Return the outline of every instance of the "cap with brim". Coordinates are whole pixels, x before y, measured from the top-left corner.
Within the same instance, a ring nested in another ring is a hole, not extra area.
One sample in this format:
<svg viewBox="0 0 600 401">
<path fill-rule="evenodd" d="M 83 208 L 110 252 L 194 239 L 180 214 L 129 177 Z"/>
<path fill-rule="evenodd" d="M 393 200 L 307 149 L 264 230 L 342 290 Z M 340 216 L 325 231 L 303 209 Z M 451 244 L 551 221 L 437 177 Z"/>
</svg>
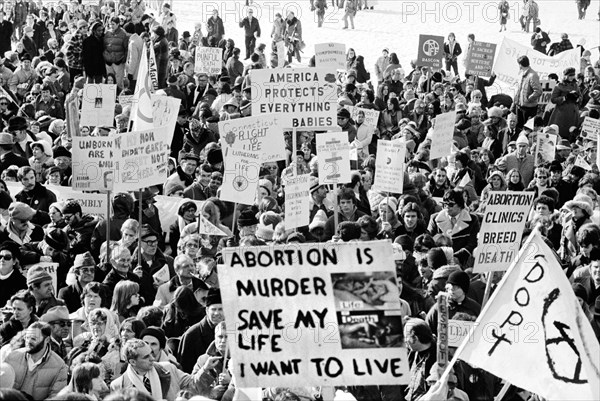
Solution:
<svg viewBox="0 0 600 401">
<path fill-rule="evenodd" d="M 141 191 L 141 200 L 144 201 L 152 200 L 152 201 L 156 202 L 154 198 L 157 194 L 156 189 L 154 188 L 146 188 Z M 134 197 L 138 202 L 140 199 L 140 191 L 135 191 L 134 193 Z"/>
<path fill-rule="evenodd" d="M 239 105 L 236 99 L 235 98 L 231 98 L 222 106 L 224 107 L 228 106 L 232 106 L 238 108 L 239 108 Z"/>
</svg>

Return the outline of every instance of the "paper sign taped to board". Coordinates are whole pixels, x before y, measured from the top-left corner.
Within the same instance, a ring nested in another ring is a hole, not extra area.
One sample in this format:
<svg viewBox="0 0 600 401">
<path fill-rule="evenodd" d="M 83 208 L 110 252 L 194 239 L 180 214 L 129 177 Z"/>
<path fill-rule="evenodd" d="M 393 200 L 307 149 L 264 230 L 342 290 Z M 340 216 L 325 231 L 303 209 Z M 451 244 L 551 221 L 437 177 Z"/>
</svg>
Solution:
<svg viewBox="0 0 600 401">
<path fill-rule="evenodd" d="M 394 140 L 392 141 L 380 140 L 376 143 L 378 144 L 376 159 L 375 177 L 373 186 L 375 190 L 390 193 L 401 193 L 403 189 L 404 170 L 406 149 L 405 141 L 401 140 Z"/>
<path fill-rule="evenodd" d="M 260 152 L 233 149 L 224 153 L 224 167 L 223 182 L 221 188 L 220 199 L 226 201 L 248 205 L 254 204 L 258 184 L 260 167 L 262 163 Z"/>
<path fill-rule="evenodd" d="M 224 248 L 225 265 L 219 272 L 225 317 L 229 332 L 228 340 L 233 370 L 239 386 L 286 387 L 331 386 L 347 384 L 368 385 L 407 384 L 410 378 L 403 335 L 403 323 L 391 244 L 388 240 L 356 243 L 300 244 L 280 246 Z M 371 287 L 382 296 L 372 297 Z"/>
</svg>

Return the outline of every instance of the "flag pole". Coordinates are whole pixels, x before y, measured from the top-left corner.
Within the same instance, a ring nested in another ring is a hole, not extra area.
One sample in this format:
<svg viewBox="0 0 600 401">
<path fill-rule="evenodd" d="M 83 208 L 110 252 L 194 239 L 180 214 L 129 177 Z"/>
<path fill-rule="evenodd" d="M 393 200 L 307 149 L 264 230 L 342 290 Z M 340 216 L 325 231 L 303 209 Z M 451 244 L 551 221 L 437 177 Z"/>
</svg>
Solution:
<svg viewBox="0 0 600 401">
<path fill-rule="evenodd" d="M 136 267 L 137 268 L 138 266 L 141 270 L 142 268 L 142 264 L 141 257 L 142 259 L 141 244 L 142 219 L 143 196 L 142 198 L 143 193 L 143 189 L 141 187 L 138 191 L 139 195 L 139 201 L 138 208 L 139 206 L 138 217 L 139 221 L 138 230 L 138 246 L 137 253 L 138 263 Z"/>
<path fill-rule="evenodd" d="M 501 401 L 508 391 L 511 385 L 509 382 L 505 382 L 505 383 L 502 388 L 498 394 L 494 399 L 494 401 Z"/>
<path fill-rule="evenodd" d="M 488 276 L 486 281 L 486 285 L 484 295 L 482 302 L 482 308 L 486 304 L 489 299 L 491 292 L 491 288 L 493 279 L 495 275 L 495 271 L 490 271 L 489 273 L 488 271 Z"/>
<path fill-rule="evenodd" d="M 107 193 L 106 220 L 106 248 L 107 262 L 110 263 L 110 204 L 111 196 L 110 198 L 111 191 L 107 189 Z"/>
</svg>

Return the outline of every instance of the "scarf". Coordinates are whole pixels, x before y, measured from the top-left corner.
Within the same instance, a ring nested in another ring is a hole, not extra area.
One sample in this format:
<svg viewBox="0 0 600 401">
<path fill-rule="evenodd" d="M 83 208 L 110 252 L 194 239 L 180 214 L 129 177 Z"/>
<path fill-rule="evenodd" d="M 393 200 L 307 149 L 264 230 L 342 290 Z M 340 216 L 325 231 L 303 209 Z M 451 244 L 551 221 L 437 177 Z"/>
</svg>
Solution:
<svg viewBox="0 0 600 401">
<path fill-rule="evenodd" d="M 135 372 L 131 366 L 128 367 L 125 373 L 131 382 L 140 392 L 151 395 L 155 400 L 159 400 L 163 399 L 162 393 L 162 389 L 158 374 L 154 367 L 147 373 L 147 377 L 149 378 L 152 390 L 152 394 L 149 394 L 144 385 L 142 381 L 139 377 Z"/>
</svg>

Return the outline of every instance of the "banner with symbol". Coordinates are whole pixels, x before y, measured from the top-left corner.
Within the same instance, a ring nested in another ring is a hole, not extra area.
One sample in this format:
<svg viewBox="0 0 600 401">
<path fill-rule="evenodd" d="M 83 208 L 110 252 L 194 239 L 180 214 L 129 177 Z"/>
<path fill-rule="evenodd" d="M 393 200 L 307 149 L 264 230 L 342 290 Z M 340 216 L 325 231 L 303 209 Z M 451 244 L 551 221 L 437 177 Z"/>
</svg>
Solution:
<svg viewBox="0 0 600 401">
<path fill-rule="evenodd" d="M 345 183 L 350 182 L 351 178 L 350 159 L 350 146 L 348 142 L 348 134 L 345 132 L 328 132 L 316 134 L 316 141 L 319 172 L 319 181 L 320 185 Z"/>
<path fill-rule="evenodd" d="M 373 188 L 378 191 L 384 192 L 401 193 L 403 187 L 404 169 L 404 165 L 406 150 L 406 146 L 404 140 L 392 140 L 394 141 L 379 140 L 377 144 L 378 145 L 377 152 L 374 184 Z"/>
<path fill-rule="evenodd" d="M 437 69 L 443 68 L 442 63 L 443 55 L 444 37 L 440 36 L 426 35 L 420 35 L 419 38 L 418 59 L 416 64 L 420 66 L 425 66 Z"/>
<path fill-rule="evenodd" d="M 260 152 L 245 150 L 230 149 L 224 153 L 224 164 L 225 168 L 221 190 L 220 199 L 226 201 L 248 205 L 252 205 L 255 200 L 259 177 L 259 173 L 262 162 L 262 156 Z"/>
</svg>

